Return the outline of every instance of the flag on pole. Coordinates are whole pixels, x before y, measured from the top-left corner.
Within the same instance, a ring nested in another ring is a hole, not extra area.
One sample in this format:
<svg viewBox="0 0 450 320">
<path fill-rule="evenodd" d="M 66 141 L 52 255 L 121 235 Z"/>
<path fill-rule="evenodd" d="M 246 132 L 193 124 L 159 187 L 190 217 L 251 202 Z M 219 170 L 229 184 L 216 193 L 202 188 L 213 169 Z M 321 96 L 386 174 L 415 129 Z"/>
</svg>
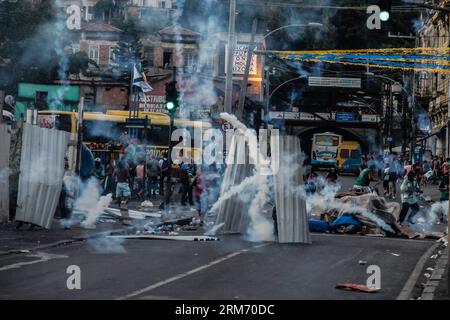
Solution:
<svg viewBox="0 0 450 320">
<path fill-rule="evenodd" d="M 144 72 L 142 72 L 140 73 L 136 65 L 137 64 L 134 64 L 133 69 L 133 85 L 136 86 L 140 87 L 141 89 L 144 93 L 152 91 L 153 89 L 148 83 Z"/>
</svg>

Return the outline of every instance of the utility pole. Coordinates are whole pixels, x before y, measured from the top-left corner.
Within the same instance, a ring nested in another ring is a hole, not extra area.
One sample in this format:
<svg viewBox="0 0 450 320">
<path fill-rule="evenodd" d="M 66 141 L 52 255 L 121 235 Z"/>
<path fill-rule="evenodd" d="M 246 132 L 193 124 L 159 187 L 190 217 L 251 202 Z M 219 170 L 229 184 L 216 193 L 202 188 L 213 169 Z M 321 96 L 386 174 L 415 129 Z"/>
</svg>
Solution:
<svg viewBox="0 0 450 320">
<path fill-rule="evenodd" d="M 263 67 L 264 79 L 264 84 L 265 92 L 264 90 L 265 95 L 264 100 L 264 116 L 265 128 L 268 129 L 269 120 L 270 98 L 269 92 L 270 88 L 269 89 L 270 83 L 270 71 L 268 66 Z M 265 56 L 264 59 L 268 59 Z"/>
<path fill-rule="evenodd" d="M 0 124 L 3 123 L 3 111 L 4 95 L 4 91 L 0 90 Z"/>
<path fill-rule="evenodd" d="M 227 65 L 226 72 L 225 95 L 224 106 L 225 104 L 225 112 L 232 114 L 232 95 L 233 89 L 232 85 L 233 75 L 233 62 L 235 43 L 235 26 L 236 4 L 236 0 L 230 0 L 229 25 L 228 41 L 228 45 L 226 57 Z"/>
<path fill-rule="evenodd" d="M 80 174 L 82 158 L 82 151 L 83 131 L 83 117 L 84 101 L 84 97 L 81 97 L 80 100 L 78 108 L 78 112 L 77 131 L 77 149 L 76 168 L 76 172 L 78 175 Z"/>
<path fill-rule="evenodd" d="M 392 153 L 392 143 L 393 139 L 392 135 L 393 123 L 393 95 L 392 88 L 393 84 L 391 82 L 389 85 L 389 120 L 388 135 L 390 138 L 388 142 L 388 144 L 389 152 Z"/>
<path fill-rule="evenodd" d="M 236 115 L 239 120 L 242 120 L 244 109 L 245 99 L 247 92 L 247 88 L 251 62 L 253 56 L 253 52 L 255 48 L 254 38 L 257 30 L 257 26 L 258 22 L 257 18 L 254 18 L 252 28 L 251 38 L 249 43 L 246 61 L 246 66 L 245 71 L 242 82 L 241 89 L 237 111 Z"/>
</svg>

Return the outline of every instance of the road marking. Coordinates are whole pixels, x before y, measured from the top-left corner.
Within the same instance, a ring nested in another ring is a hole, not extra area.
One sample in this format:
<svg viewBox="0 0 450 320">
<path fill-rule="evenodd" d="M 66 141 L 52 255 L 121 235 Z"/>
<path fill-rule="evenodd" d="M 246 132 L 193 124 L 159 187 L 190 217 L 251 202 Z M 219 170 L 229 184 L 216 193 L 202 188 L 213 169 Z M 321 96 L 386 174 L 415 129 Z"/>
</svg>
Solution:
<svg viewBox="0 0 450 320">
<path fill-rule="evenodd" d="M 419 260 L 401 291 L 396 300 L 408 300 L 414 288 L 426 262 L 431 255 L 440 244 L 441 243 L 436 243 L 428 249 L 422 256 Z"/>
<path fill-rule="evenodd" d="M 64 255 L 51 254 L 42 252 L 38 252 L 35 254 L 27 255 L 24 257 L 29 257 L 40 258 L 37 260 L 30 261 L 24 262 L 20 262 L 13 264 L 0 267 L 0 272 L 3 271 L 20 268 L 23 266 L 30 265 L 38 263 L 45 262 L 55 259 L 68 258 L 68 256 Z"/>
<path fill-rule="evenodd" d="M 255 249 L 272 244 L 270 243 L 266 243 L 258 245 L 249 248 L 240 250 L 229 254 L 223 257 L 210 262 L 204 265 L 188 271 L 162 281 L 158 282 L 147 287 L 133 292 L 123 297 L 117 298 L 117 300 L 123 300 L 131 298 L 150 291 L 165 285 L 181 279 L 218 264 L 230 259 L 241 254 L 249 251 Z"/>
</svg>

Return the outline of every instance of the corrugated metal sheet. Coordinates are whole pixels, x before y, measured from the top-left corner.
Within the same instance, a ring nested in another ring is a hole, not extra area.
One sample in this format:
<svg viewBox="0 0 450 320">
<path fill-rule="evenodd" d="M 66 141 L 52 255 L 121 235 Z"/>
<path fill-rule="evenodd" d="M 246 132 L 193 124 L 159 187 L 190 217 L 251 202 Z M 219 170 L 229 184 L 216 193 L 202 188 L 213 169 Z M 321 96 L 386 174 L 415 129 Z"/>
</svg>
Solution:
<svg viewBox="0 0 450 320">
<path fill-rule="evenodd" d="M 10 144 L 11 138 L 10 134 L 8 130 L 8 126 L 4 124 L 0 124 L 0 222 L 7 222 L 9 219 L 9 166 Z"/>
<path fill-rule="evenodd" d="M 237 159 L 245 159 L 245 155 L 248 154 L 246 144 L 245 137 L 241 135 L 235 134 L 230 144 L 229 151 L 227 158 L 227 163 L 233 163 L 228 165 L 225 171 L 220 194 L 221 197 L 234 186 L 238 185 L 246 178 L 253 175 L 254 165 L 248 164 L 237 164 Z M 238 198 L 240 194 L 238 194 L 224 201 L 221 205 L 218 212 L 215 223 L 217 224 L 224 223 L 221 231 L 226 232 L 233 232 L 244 233 L 246 230 L 250 220 L 248 215 L 247 215 L 249 204 L 242 203 Z"/>
<path fill-rule="evenodd" d="M 26 124 L 24 129 L 22 145 L 18 197 L 17 203 L 16 220 L 32 223 L 48 229 L 51 225 L 61 190 L 64 173 L 64 159 L 68 141 L 70 137 L 69 133 L 53 129 L 46 129 Z"/>
<path fill-rule="evenodd" d="M 278 173 L 274 175 L 274 189 L 277 212 L 278 237 L 279 243 L 311 243 L 305 202 L 300 196 L 299 192 L 296 192 L 296 188 L 303 186 L 302 158 L 301 154 L 300 139 L 294 136 L 271 136 L 271 149 L 273 153 L 278 146 L 279 157 L 273 157 L 274 161 L 278 162 L 279 169 Z"/>
</svg>

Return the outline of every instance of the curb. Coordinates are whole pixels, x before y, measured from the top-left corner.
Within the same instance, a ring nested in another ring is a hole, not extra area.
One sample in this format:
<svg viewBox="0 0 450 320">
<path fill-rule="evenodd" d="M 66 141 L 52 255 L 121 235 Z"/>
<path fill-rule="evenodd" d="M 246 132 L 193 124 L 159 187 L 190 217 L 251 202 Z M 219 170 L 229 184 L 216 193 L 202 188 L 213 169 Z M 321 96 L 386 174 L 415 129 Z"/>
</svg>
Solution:
<svg viewBox="0 0 450 320">
<path fill-rule="evenodd" d="M 437 260 L 432 273 L 425 285 L 421 295 L 419 299 L 422 300 L 433 300 L 435 292 L 439 286 L 445 271 L 447 265 L 448 259 L 447 247 L 441 246 L 444 251 L 442 254 L 439 254 L 439 258 L 435 260 Z"/>
<path fill-rule="evenodd" d="M 407 300 L 410 298 L 416 284 L 418 280 L 422 273 L 422 271 L 427 261 L 434 251 L 439 247 L 440 243 L 435 243 L 424 253 L 416 265 L 404 286 L 401 291 L 396 300 Z"/>
<path fill-rule="evenodd" d="M 35 247 L 19 249 L 15 249 L 7 251 L 0 251 L 0 256 L 4 256 L 8 255 L 28 253 L 34 251 L 43 250 L 60 246 L 65 245 L 72 244 L 72 243 L 84 241 L 89 239 L 101 237 L 109 234 L 113 231 L 105 231 L 85 236 L 75 236 L 70 239 L 61 240 L 48 244 L 44 245 L 40 245 Z M 117 229 L 116 231 L 123 231 L 127 229 Z"/>
</svg>

